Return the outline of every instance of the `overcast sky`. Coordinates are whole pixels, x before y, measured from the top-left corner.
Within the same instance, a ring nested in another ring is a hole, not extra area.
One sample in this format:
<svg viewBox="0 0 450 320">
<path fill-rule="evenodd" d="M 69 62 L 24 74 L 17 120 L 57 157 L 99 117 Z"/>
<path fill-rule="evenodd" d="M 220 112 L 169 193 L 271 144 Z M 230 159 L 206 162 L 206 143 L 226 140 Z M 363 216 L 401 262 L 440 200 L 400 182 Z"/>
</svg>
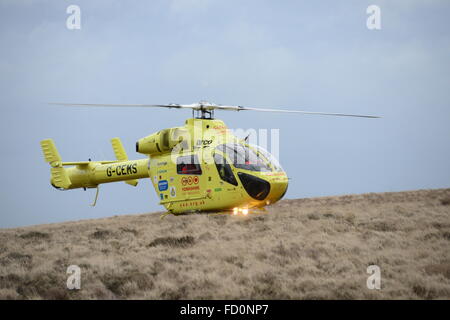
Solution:
<svg viewBox="0 0 450 320">
<path fill-rule="evenodd" d="M 96 190 L 76 190 L 60 192 L 49 186 L 49 166 L 44 162 L 39 143 L 42 139 L 53 138 L 64 160 L 73 161 L 114 159 L 109 139 L 118 136 L 123 142 L 130 158 L 143 158 L 133 150 L 135 141 L 160 129 L 182 125 L 190 111 L 167 110 L 58 108 L 45 104 L 51 101 L 90 103 L 191 103 L 204 99 L 223 104 L 380 115 L 382 119 L 343 118 L 284 114 L 215 112 L 231 128 L 280 129 L 280 161 L 291 179 L 286 198 L 450 187 L 450 36 L 450 1 L 389 0 L 303 1 L 225 1 L 201 0 L 147 1 L 62 1 L 0 0 L 0 16 L 1 186 L 1 205 L 0 228 L 159 211 L 158 198 L 149 181 L 142 179 L 136 189 L 124 183 L 102 184 L 96 208 L 89 207 Z M 72 3 L 81 7 L 81 30 L 70 30 L 66 28 L 67 8 Z M 381 30 L 369 30 L 366 25 L 368 5 L 377 4 L 381 10 Z"/>
</svg>

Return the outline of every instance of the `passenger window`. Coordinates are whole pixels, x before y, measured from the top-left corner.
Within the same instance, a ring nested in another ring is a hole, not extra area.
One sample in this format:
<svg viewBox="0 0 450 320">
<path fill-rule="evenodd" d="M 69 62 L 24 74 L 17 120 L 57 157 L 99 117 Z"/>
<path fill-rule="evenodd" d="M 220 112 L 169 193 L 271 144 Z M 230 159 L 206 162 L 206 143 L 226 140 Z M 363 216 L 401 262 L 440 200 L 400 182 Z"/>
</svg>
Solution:
<svg viewBox="0 0 450 320">
<path fill-rule="evenodd" d="M 197 155 L 190 155 L 188 156 L 182 156 L 177 158 L 177 173 L 180 174 L 201 175 L 202 171 L 199 163 Z"/>
<path fill-rule="evenodd" d="M 229 165 L 224 157 L 217 153 L 214 154 L 214 159 L 216 167 L 218 171 L 219 175 L 222 180 L 227 182 L 235 186 L 239 185 L 233 173 L 230 165 Z"/>
</svg>

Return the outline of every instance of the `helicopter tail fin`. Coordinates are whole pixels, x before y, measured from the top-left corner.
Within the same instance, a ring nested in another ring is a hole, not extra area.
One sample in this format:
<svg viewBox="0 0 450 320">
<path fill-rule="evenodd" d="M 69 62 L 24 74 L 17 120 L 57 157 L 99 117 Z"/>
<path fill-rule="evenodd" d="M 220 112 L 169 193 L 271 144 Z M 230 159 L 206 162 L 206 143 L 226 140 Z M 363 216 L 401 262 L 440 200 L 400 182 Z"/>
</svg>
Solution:
<svg viewBox="0 0 450 320">
<path fill-rule="evenodd" d="M 121 138 L 116 137 L 111 139 L 111 143 L 117 160 L 122 161 L 127 161 L 128 157 L 120 139 Z M 123 181 L 126 183 L 130 185 L 135 186 L 139 183 L 137 179 L 132 179 L 130 180 Z"/>
<path fill-rule="evenodd" d="M 41 144 L 41 148 L 43 152 L 46 163 L 47 162 L 53 167 L 58 167 L 61 163 L 62 160 L 60 155 L 52 139 L 45 139 L 47 140 L 43 140 L 39 143 Z"/>
<path fill-rule="evenodd" d="M 45 160 L 51 167 L 51 183 L 55 188 L 62 189 L 66 189 L 70 187 L 71 181 L 68 174 L 66 170 L 63 166 L 62 159 L 57 149 L 53 140 L 51 139 L 47 139 L 40 142 L 41 148 L 43 152 Z"/>
<path fill-rule="evenodd" d="M 113 148 L 113 150 L 118 161 L 127 161 L 128 159 L 128 157 L 125 151 L 120 139 L 116 137 L 111 139 L 111 143 Z"/>
</svg>

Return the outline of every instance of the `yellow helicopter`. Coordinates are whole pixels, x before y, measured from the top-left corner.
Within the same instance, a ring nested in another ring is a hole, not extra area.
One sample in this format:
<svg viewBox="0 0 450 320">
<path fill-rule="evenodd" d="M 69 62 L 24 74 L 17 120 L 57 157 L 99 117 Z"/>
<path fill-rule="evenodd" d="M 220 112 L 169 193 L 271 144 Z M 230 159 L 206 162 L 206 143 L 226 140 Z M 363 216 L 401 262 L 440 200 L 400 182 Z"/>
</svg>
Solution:
<svg viewBox="0 0 450 320">
<path fill-rule="evenodd" d="M 266 109 L 227 105 L 220 105 L 204 101 L 192 104 L 144 105 L 51 103 L 66 106 L 115 107 L 145 107 L 191 109 L 193 117 L 186 120 L 184 126 L 164 129 L 136 141 L 136 152 L 146 155 L 145 159 L 129 160 L 124 148 L 119 138 L 113 138 L 111 142 L 117 160 L 100 161 L 63 162 L 52 139 L 42 140 L 40 144 L 46 161 L 51 167 L 51 185 L 60 190 L 66 190 L 80 188 L 98 188 L 93 205 L 96 205 L 100 184 L 121 181 L 133 186 L 138 185 L 138 179 L 150 178 L 161 204 L 165 207 L 168 213 L 176 214 L 194 212 L 228 211 L 234 214 L 247 215 L 252 208 L 260 208 L 274 203 L 283 197 L 288 187 L 288 176 L 274 157 L 264 149 L 247 143 L 246 139 L 240 139 L 231 133 L 223 121 L 214 118 L 214 110 L 279 112 L 353 117 L 378 118 L 377 116 L 276 109 Z"/>
</svg>

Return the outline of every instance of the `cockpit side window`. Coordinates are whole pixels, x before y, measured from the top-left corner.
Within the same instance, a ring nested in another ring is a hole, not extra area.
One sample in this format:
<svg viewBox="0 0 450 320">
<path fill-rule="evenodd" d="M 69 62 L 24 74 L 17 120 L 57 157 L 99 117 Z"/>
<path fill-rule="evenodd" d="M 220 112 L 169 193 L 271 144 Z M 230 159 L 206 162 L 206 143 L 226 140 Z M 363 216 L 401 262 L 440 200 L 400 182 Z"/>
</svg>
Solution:
<svg viewBox="0 0 450 320">
<path fill-rule="evenodd" d="M 203 173 L 202 172 L 197 155 L 190 155 L 188 156 L 181 156 L 177 158 L 177 173 L 180 174 L 200 175 Z"/>
<path fill-rule="evenodd" d="M 227 155 L 232 162 L 233 165 L 237 168 L 253 171 L 271 171 L 271 168 L 265 163 L 264 158 L 262 158 L 250 148 L 246 146 L 240 144 L 234 143 L 236 144 L 231 143 L 227 144 L 218 145 L 217 149 L 221 151 Z"/>
<path fill-rule="evenodd" d="M 220 178 L 224 181 L 236 186 L 238 185 L 238 183 L 234 175 L 230 165 L 229 165 L 224 157 L 217 153 L 214 154 L 214 159 L 216 167 L 218 171 Z"/>
</svg>

